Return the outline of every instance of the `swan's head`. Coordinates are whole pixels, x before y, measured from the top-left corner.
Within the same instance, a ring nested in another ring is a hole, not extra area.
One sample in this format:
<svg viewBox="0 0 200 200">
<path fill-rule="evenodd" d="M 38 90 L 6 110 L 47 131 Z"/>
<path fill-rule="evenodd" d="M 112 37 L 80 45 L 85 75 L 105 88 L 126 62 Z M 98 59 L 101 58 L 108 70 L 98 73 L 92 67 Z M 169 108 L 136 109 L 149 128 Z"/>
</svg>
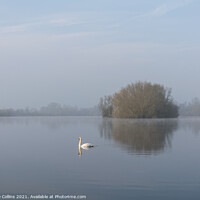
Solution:
<svg viewBox="0 0 200 200">
<path fill-rule="evenodd" d="M 81 137 L 79 137 L 78 139 L 80 142 L 81 138 Z"/>
</svg>

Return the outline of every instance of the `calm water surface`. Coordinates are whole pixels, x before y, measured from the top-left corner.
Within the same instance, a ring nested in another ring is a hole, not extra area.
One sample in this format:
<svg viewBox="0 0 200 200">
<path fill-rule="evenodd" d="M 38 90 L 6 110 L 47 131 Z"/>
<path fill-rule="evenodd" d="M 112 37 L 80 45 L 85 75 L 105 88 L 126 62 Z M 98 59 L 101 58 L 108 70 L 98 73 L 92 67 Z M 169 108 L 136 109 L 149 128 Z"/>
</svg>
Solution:
<svg viewBox="0 0 200 200">
<path fill-rule="evenodd" d="M 108 200 L 117 199 L 151 199 L 155 200 L 170 199 L 200 199 L 200 118 L 189 118 L 150 120 L 141 120 L 103 119 L 99 117 L 18 117 L 16 118 L 0 118 L 0 194 L 52 194 L 75 195 L 87 195 L 87 199 Z M 78 137 L 82 137 L 83 142 L 90 142 L 96 145 L 94 149 L 78 151 Z"/>
</svg>

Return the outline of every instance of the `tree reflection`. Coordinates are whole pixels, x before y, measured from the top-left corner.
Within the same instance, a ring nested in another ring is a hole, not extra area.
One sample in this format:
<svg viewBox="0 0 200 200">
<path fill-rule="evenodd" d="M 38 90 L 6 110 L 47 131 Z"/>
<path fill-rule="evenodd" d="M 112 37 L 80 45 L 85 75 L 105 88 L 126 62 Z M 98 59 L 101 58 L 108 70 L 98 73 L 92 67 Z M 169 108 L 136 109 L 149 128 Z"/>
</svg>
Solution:
<svg viewBox="0 0 200 200">
<path fill-rule="evenodd" d="M 148 120 L 122 119 L 103 119 L 102 123 L 100 127 L 100 132 L 101 136 L 107 139 L 113 139 L 130 153 L 143 154 L 155 154 L 163 151 L 166 147 L 170 147 L 172 139 L 173 132 L 177 129 L 178 125 L 178 121 L 175 119 L 164 119 L 156 120 L 152 119 Z"/>
</svg>

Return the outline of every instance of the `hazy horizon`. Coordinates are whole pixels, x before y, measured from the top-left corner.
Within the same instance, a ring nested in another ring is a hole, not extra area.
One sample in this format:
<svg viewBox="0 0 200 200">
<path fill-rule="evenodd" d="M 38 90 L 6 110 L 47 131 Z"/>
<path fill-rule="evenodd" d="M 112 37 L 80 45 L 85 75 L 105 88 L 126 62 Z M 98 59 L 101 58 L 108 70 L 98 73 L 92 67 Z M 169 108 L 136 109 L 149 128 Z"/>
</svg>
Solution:
<svg viewBox="0 0 200 200">
<path fill-rule="evenodd" d="M 30 107 L 37 108 L 52 102 L 57 102 L 63 105 L 77 106 L 83 108 L 90 107 L 98 104 L 100 97 L 114 93 L 131 82 L 144 81 L 161 84 L 172 89 L 172 95 L 177 102 L 189 101 L 195 97 L 200 98 L 199 88 L 200 82 L 199 76 L 200 72 L 199 62 L 200 38 L 199 40 L 200 29 L 198 23 L 200 16 L 199 12 L 200 2 L 196 0 L 164 0 L 148 2 L 144 0 L 137 1 L 131 0 L 122 1 L 118 0 L 102 1 L 83 0 L 69 1 L 38 0 L 30 1 L 21 0 L 15 1 L 0 0 L 0 68 L 1 72 L 0 87 L 1 95 L 0 108 L 21 108 Z"/>
</svg>

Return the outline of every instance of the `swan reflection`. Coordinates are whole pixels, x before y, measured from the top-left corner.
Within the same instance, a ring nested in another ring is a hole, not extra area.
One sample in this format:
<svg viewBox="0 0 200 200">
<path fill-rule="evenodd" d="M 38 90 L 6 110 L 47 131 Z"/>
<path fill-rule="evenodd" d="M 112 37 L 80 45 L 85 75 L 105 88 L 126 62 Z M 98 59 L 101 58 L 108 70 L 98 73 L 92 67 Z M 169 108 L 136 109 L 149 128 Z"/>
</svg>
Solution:
<svg viewBox="0 0 200 200">
<path fill-rule="evenodd" d="M 79 148 L 78 156 L 82 156 L 82 151 L 80 147 Z"/>
</svg>

